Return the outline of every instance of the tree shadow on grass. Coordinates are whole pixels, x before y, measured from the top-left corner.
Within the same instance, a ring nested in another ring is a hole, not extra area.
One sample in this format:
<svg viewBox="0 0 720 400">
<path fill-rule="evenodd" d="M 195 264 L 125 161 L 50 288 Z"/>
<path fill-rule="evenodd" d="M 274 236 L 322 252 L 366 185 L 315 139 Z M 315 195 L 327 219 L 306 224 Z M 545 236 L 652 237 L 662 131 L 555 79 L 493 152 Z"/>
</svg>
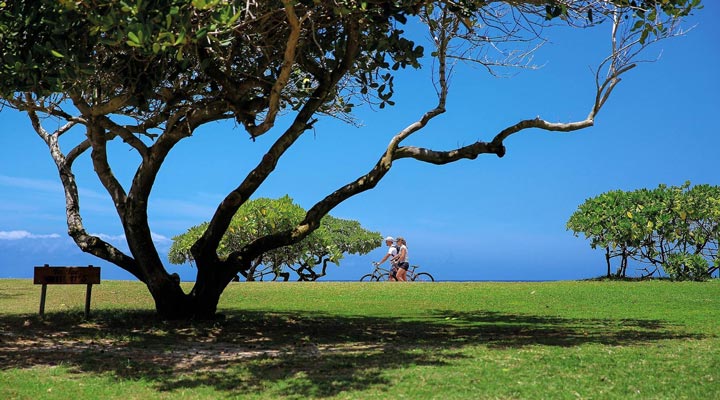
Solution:
<svg viewBox="0 0 720 400">
<path fill-rule="evenodd" d="M 118 379 L 151 381 L 160 392 L 208 386 L 231 395 L 266 393 L 270 395 L 297 397 L 326 397 L 373 387 L 380 391 L 389 384 L 395 371 L 415 365 L 437 366 L 450 364 L 467 357 L 462 350 L 472 346 L 484 346 L 488 351 L 537 345 L 566 347 L 593 343 L 614 346 L 640 346 L 660 340 L 703 338 L 658 320 L 569 319 L 550 316 L 522 315 L 481 311 L 462 313 L 438 309 L 422 320 L 408 320 L 389 317 L 341 316 L 310 312 L 281 312 L 241 311 L 229 313 L 225 320 L 213 322 L 186 322 L 158 321 L 153 312 L 143 311 L 96 311 L 90 321 L 83 321 L 81 313 L 52 313 L 42 319 L 34 315 L 0 316 L 0 369 L 25 368 L 41 365 L 63 365 L 82 374 L 111 373 Z"/>
</svg>

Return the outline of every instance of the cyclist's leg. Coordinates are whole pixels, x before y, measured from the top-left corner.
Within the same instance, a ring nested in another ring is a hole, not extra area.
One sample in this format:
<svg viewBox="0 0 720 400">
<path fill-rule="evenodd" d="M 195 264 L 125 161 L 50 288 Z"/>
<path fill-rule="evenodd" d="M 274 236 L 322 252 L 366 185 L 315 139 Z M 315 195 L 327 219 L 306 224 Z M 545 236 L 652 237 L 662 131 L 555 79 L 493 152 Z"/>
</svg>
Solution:
<svg viewBox="0 0 720 400">
<path fill-rule="evenodd" d="M 404 262 L 398 264 L 398 270 L 396 276 L 398 281 L 407 281 L 407 270 L 409 267 L 408 263 Z"/>
</svg>

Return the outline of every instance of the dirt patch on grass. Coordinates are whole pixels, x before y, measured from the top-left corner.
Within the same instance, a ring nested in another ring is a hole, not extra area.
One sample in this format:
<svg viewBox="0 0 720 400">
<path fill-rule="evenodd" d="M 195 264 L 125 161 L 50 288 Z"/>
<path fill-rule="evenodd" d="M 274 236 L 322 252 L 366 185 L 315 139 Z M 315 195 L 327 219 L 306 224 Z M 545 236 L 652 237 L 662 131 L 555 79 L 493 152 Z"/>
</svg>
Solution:
<svg viewBox="0 0 720 400">
<path fill-rule="evenodd" d="M 275 357 L 293 351 L 292 349 L 252 348 L 222 343 L 200 343 L 186 342 L 181 345 L 161 345 L 157 346 L 139 345 L 119 340 L 109 339 L 87 340 L 78 338 L 46 337 L 22 337 L 14 338 L 4 335 L 0 345 L 0 362 L 7 367 L 12 366 L 22 368 L 80 363 L 102 362 L 111 359 L 122 362 L 146 364 L 151 363 L 166 368 L 181 370 L 209 370 L 214 366 L 242 360 L 261 357 Z"/>
<path fill-rule="evenodd" d="M 285 357 L 319 357 L 323 354 L 365 352 L 377 350 L 378 344 L 367 344 L 354 342 L 325 344 L 318 343 L 304 333 L 296 321 L 283 320 L 284 326 L 271 326 L 281 323 L 276 317 L 243 321 L 243 319 L 215 322 L 164 322 L 147 315 L 132 315 L 119 318 L 103 318 L 85 321 L 67 316 L 56 315 L 45 319 L 34 317 L 5 323 L 0 333 L 0 365 L 4 368 L 29 368 L 38 366 L 71 365 L 95 366 L 102 370 L 105 363 L 125 363 L 130 367 L 142 365 L 146 368 L 171 369 L 175 371 L 212 371 L 244 360 Z"/>
</svg>

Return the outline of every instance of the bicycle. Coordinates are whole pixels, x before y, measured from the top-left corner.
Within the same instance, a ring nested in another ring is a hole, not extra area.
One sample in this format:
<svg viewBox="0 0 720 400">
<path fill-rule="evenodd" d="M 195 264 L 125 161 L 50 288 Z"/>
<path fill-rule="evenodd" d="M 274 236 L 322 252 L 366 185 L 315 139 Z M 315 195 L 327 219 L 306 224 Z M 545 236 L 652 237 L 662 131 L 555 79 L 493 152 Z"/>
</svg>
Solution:
<svg viewBox="0 0 720 400">
<path fill-rule="evenodd" d="M 434 277 L 429 273 L 425 272 L 421 272 L 417 273 L 416 269 L 420 268 L 417 264 L 410 267 L 407 273 L 407 277 L 409 281 L 416 282 L 435 282 Z"/>
<path fill-rule="evenodd" d="M 367 274 L 363 275 L 360 279 L 361 282 L 376 281 L 385 281 L 389 280 L 389 275 L 391 271 L 387 269 L 380 267 L 380 265 L 373 262 L 374 269 L 372 273 Z"/>
<path fill-rule="evenodd" d="M 374 281 L 388 281 L 390 276 L 391 271 L 387 269 L 383 268 L 372 262 L 374 268 L 373 272 L 368 274 L 363 275 L 360 279 L 361 282 Z M 417 265 L 413 265 L 408 269 L 407 276 L 408 281 L 416 282 L 435 282 L 434 277 L 430 274 L 426 272 L 416 272 L 416 269 L 421 268 Z"/>
</svg>

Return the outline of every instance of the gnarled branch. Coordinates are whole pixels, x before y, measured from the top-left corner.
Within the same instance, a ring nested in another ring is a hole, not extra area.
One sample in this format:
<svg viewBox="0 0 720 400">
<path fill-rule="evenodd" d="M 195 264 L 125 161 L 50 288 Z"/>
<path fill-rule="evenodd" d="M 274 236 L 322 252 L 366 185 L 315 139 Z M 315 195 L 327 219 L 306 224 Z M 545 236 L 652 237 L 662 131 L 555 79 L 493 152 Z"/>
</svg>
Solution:
<svg viewBox="0 0 720 400">
<path fill-rule="evenodd" d="M 75 156 L 85 150 L 79 150 L 75 147 L 67 158 L 61 151 L 58 140 L 61 134 L 68 131 L 76 122 L 70 122 L 53 133 L 44 130 L 30 97 L 26 96 L 27 103 L 25 106 L 32 125 L 37 134 L 46 144 L 55 163 L 64 189 L 66 208 L 66 214 L 68 233 L 82 251 L 92 254 L 100 258 L 117 265 L 131 273 L 139 279 L 144 280 L 135 261 L 118 249 L 96 236 L 89 235 L 85 229 L 80 212 L 78 189 L 72 167 Z M 80 149 L 87 149 L 87 140 L 79 145 Z"/>
<path fill-rule="evenodd" d="M 259 125 L 255 125 L 253 121 L 245 123 L 245 127 L 250 134 L 254 137 L 260 136 L 272 128 L 280 108 L 281 93 L 287 84 L 295 61 L 296 51 L 297 45 L 300 38 L 302 21 L 305 17 L 302 20 L 297 17 L 293 3 L 289 0 L 283 0 L 288 23 L 290 27 L 290 31 L 285 49 L 283 61 L 280 72 L 276 81 L 271 88 L 269 100 L 269 106 L 264 121 Z"/>
</svg>

